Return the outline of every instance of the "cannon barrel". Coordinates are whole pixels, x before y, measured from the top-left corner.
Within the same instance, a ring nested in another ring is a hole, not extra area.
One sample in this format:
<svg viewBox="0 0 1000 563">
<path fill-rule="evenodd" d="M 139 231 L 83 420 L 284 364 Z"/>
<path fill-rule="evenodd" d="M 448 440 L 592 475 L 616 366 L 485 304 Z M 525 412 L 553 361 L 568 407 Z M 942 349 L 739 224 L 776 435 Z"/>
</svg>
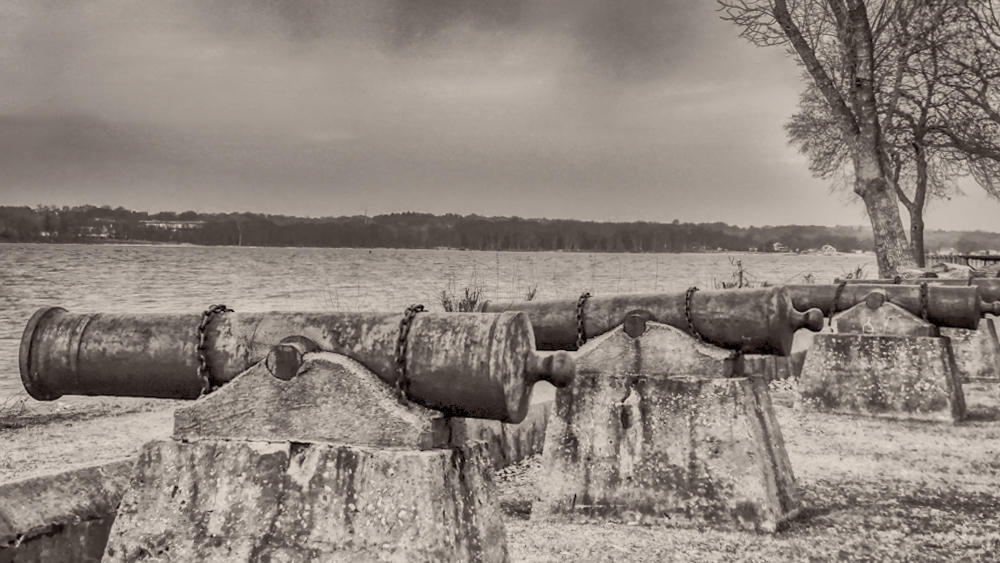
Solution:
<svg viewBox="0 0 1000 563">
<path fill-rule="evenodd" d="M 30 396 L 40 400 L 53 400 L 63 395 L 101 395 L 196 399 L 202 394 L 206 383 L 199 371 L 200 314 L 72 314 L 60 307 L 40 309 L 30 320 L 22 337 L 19 362 L 22 381 Z M 409 326 L 405 359 L 407 370 L 406 394 L 412 402 L 453 415 L 518 423 L 526 416 L 533 384 L 542 379 L 563 387 L 572 379 L 575 364 L 568 353 L 546 356 L 536 353 L 530 322 L 524 313 L 513 312 L 497 314 L 416 314 Z M 227 313 L 214 315 L 205 327 L 205 354 L 212 388 L 224 384 L 269 355 L 274 347 L 293 335 L 312 342 L 318 350 L 341 354 L 357 361 L 389 385 L 396 385 L 397 371 L 395 352 L 400 333 L 401 315 L 378 313 Z"/>
<path fill-rule="evenodd" d="M 971 286 L 978 287 L 983 301 L 987 303 L 992 303 L 1000 301 L 1000 278 L 976 278 L 956 279 L 934 278 L 918 278 L 916 279 L 905 279 L 898 281 L 891 279 L 865 279 L 835 280 L 835 283 L 845 283 L 855 285 L 859 284 L 874 285 L 915 285 L 926 283 L 930 285 L 951 286 Z"/>
<path fill-rule="evenodd" d="M 918 316 L 926 316 L 927 321 L 942 327 L 977 329 L 982 315 L 1000 312 L 1000 302 L 984 303 L 978 287 L 958 287 L 928 284 L 926 304 L 923 299 L 921 285 L 834 284 L 830 285 L 790 285 L 786 287 L 796 308 L 818 308 L 827 316 L 843 311 L 863 301 L 868 294 L 878 290 L 885 294 L 886 300 Z"/>
<path fill-rule="evenodd" d="M 629 312 L 640 310 L 650 312 L 652 320 L 691 333 L 691 326 L 709 344 L 746 353 L 783 355 L 789 353 L 794 332 L 805 327 L 817 332 L 823 325 L 822 313 L 817 310 L 796 310 L 784 289 L 780 287 L 699 291 L 690 294 L 690 303 L 687 293 L 644 294 L 591 297 L 585 301 L 583 315 L 584 335 L 589 338 L 602 334 L 621 324 Z M 486 302 L 483 311 L 495 312 L 512 310 L 523 311 L 530 317 L 537 345 L 544 350 L 574 349 L 578 336 L 576 300 Z"/>
</svg>

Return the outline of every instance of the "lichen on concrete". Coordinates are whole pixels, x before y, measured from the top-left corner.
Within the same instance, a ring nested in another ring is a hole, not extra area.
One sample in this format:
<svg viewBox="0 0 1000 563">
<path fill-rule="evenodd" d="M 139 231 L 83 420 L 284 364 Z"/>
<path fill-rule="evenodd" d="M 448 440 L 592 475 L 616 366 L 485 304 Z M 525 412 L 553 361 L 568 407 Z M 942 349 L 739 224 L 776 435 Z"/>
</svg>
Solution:
<svg viewBox="0 0 1000 563">
<path fill-rule="evenodd" d="M 872 415 L 935 420 L 962 420 L 965 415 L 965 403 L 960 380 L 957 376 L 950 344 L 947 338 L 822 333 L 815 336 L 813 346 L 806 358 L 799 384 L 796 404 L 799 408 Z"/>
<path fill-rule="evenodd" d="M 767 396 L 766 383 L 760 378 L 722 378 L 733 368 L 732 353 L 700 343 L 673 327 L 658 327 L 635 339 L 616 333 L 581 350 L 580 372 L 572 385 L 557 392 L 555 410 L 546 435 L 542 473 L 538 482 L 538 499 L 532 508 L 532 519 L 567 522 L 601 522 L 610 521 L 686 525 L 713 525 L 770 532 L 799 509 L 799 499 L 781 435 Z"/>
<path fill-rule="evenodd" d="M 506 562 L 506 535 L 495 502 L 495 488 L 481 448 L 472 447 L 429 451 L 397 450 L 295 443 L 269 444 L 246 442 L 202 441 L 191 443 L 166 441 L 149 443 L 142 450 L 129 492 L 124 496 L 105 552 L 105 562 L 148 561 L 427 561 Z"/>
<path fill-rule="evenodd" d="M 68 561 L 90 561 L 100 557 L 115 515 L 118 502 L 128 483 L 132 465 L 130 459 L 107 464 L 9 482 L 0 486 L 0 562 L 15 562 L 60 563 Z"/>
<path fill-rule="evenodd" d="M 977 330 L 942 328 L 941 335 L 950 338 L 959 375 L 964 383 L 977 379 L 995 380 L 1000 379 L 1000 344 L 996 330 L 994 318 L 983 318 Z"/>
</svg>

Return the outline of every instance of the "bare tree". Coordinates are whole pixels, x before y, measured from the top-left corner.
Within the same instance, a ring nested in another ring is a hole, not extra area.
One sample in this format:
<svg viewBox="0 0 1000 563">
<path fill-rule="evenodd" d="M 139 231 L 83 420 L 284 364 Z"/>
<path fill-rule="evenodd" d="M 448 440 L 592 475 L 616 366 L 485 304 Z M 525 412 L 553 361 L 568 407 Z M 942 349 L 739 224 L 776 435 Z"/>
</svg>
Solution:
<svg viewBox="0 0 1000 563">
<path fill-rule="evenodd" d="M 811 46 L 820 67 L 840 89 L 843 99 L 851 99 L 851 84 L 843 81 L 852 75 L 845 65 L 856 64 L 842 33 L 838 13 L 866 7 L 871 40 L 872 93 L 878 127 L 883 176 L 910 216 L 910 253 L 915 264 L 924 266 L 924 212 L 929 201 L 960 193 L 956 179 L 969 174 L 989 193 L 997 198 L 1000 185 L 1000 142 L 996 84 L 1000 75 L 999 23 L 993 0 L 957 0 L 946 2 L 926 0 L 871 0 L 864 2 L 801 0 L 790 10 L 788 18 L 797 17 L 806 46 L 793 42 L 782 25 L 780 35 L 769 29 L 762 35 L 763 13 L 772 12 L 777 23 L 784 2 L 761 1 L 752 4 L 722 1 L 729 19 L 745 27 L 743 35 L 760 44 L 790 43 L 812 80 L 800 98 L 800 110 L 786 126 L 791 138 L 809 158 L 813 174 L 825 178 L 840 177 L 849 170 L 854 172 L 854 189 L 863 199 L 871 215 L 870 203 L 859 190 L 856 132 L 845 124 L 844 113 L 800 54 L 800 49 Z M 849 108 L 857 115 L 857 103 Z M 886 273 L 880 256 L 880 272 Z M 876 228 L 876 244 L 881 235 Z"/>
<path fill-rule="evenodd" d="M 810 103 L 814 112 L 823 112 L 831 132 L 815 145 L 822 151 L 837 151 L 836 140 L 843 144 L 843 158 L 849 161 L 853 172 L 853 190 L 863 201 L 873 228 L 875 248 L 880 276 L 891 276 L 915 266 L 898 210 L 898 198 L 889 165 L 880 115 L 880 101 L 884 88 L 877 71 L 877 62 L 889 57 L 906 58 L 906 51 L 891 52 L 878 41 L 895 21 L 905 21 L 905 1 L 883 0 L 718 0 L 725 14 L 723 18 L 742 28 L 741 36 L 760 46 L 785 45 L 803 67 L 814 91 L 802 97 Z M 899 102 L 899 95 L 891 95 L 886 102 L 890 109 Z"/>
<path fill-rule="evenodd" d="M 947 123 L 934 130 L 946 139 L 945 145 L 955 151 L 955 158 L 963 163 L 976 181 L 992 196 L 1000 199 L 1000 9 L 994 0 L 960 0 L 963 9 L 955 24 L 955 30 L 950 42 L 942 45 L 940 59 L 942 82 L 947 98 Z"/>
</svg>

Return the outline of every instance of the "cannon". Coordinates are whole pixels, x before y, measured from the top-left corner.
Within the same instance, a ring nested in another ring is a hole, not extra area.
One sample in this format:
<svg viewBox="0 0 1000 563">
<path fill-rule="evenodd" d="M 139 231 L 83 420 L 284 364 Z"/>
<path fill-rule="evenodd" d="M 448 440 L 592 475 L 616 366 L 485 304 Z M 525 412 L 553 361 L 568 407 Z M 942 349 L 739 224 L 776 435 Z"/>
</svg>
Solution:
<svg viewBox="0 0 1000 563">
<path fill-rule="evenodd" d="M 977 286 L 961 287 L 942 285 L 882 285 L 841 283 L 833 285 L 785 285 L 794 308 L 816 308 L 829 317 L 864 301 L 871 292 L 883 292 L 887 301 L 938 326 L 956 328 L 976 329 L 983 315 L 1000 313 L 1000 301 L 984 302 L 983 295 Z"/>
<path fill-rule="evenodd" d="M 480 309 L 485 312 L 522 311 L 530 317 L 536 344 L 543 350 L 558 350 L 573 349 L 578 341 L 604 333 L 621 324 L 629 313 L 640 311 L 648 313 L 649 320 L 689 332 L 712 345 L 749 354 L 765 354 L 784 355 L 789 353 L 794 332 L 803 327 L 817 332 L 823 325 L 823 312 L 810 307 L 795 307 L 784 287 L 699 291 L 693 289 L 679 293 L 622 295 L 609 297 L 595 296 L 588 299 L 515 302 L 486 302 Z"/>
<path fill-rule="evenodd" d="M 924 283 L 937 286 L 959 287 L 970 286 L 979 288 L 983 301 L 989 303 L 1000 301 L 1000 278 L 978 278 L 956 279 L 922 278 L 916 279 L 903 279 L 899 280 L 891 279 L 856 279 L 835 280 L 835 283 L 846 283 L 852 285 L 862 284 L 867 285 L 918 285 Z"/>
<path fill-rule="evenodd" d="M 54 400 L 63 395 L 102 395 L 194 399 L 228 382 L 263 359 L 274 376 L 287 379 L 295 374 L 301 354 L 311 351 L 333 352 L 357 361 L 387 384 L 404 388 L 407 399 L 451 416 L 491 419 L 515 424 L 525 418 L 533 384 L 541 379 L 562 387 L 570 381 L 575 370 L 572 358 L 567 354 L 537 354 L 531 324 L 524 313 L 510 312 L 491 314 L 419 313 L 408 321 L 408 333 L 403 333 L 398 313 L 307 313 L 133 314 L 73 314 L 58 306 L 37 311 L 28 322 L 21 341 L 19 363 L 23 386 L 35 400 Z M 397 358 L 398 346 L 405 339 L 403 358 Z"/>
</svg>

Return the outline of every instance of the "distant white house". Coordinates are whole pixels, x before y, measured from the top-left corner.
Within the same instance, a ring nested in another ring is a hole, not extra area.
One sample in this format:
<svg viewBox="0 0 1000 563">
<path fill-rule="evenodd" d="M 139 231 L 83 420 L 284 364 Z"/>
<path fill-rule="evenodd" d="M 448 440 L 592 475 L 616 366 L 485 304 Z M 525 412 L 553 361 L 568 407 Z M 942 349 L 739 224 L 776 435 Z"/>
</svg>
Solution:
<svg viewBox="0 0 1000 563">
<path fill-rule="evenodd" d="M 141 226 L 166 230 L 170 230 L 174 231 L 201 228 L 204 226 L 204 221 L 171 221 L 149 220 L 143 220 L 139 222 Z"/>
<path fill-rule="evenodd" d="M 781 243 L 776 241 L 773 245 L 773 251 L 776 252 L 787 252 L 789 251 L 787 247 Z"/>
<path fill-rule="evenodd" d="M 822 254 L 835 254 L 837 253 L 837 249 L 831 245 L 827 244 L 828 245 L 824 245 L 821 249 Z"/>
<path fill-rule="evenodd" d="M 102 224 L 95 226 L 86 226 L 81 228 L 81 233 L 88 238 L 93 238 L 106 239 L 111 237 L 113 233 L 113 229 L 106 224 Z"/>
</svg>

